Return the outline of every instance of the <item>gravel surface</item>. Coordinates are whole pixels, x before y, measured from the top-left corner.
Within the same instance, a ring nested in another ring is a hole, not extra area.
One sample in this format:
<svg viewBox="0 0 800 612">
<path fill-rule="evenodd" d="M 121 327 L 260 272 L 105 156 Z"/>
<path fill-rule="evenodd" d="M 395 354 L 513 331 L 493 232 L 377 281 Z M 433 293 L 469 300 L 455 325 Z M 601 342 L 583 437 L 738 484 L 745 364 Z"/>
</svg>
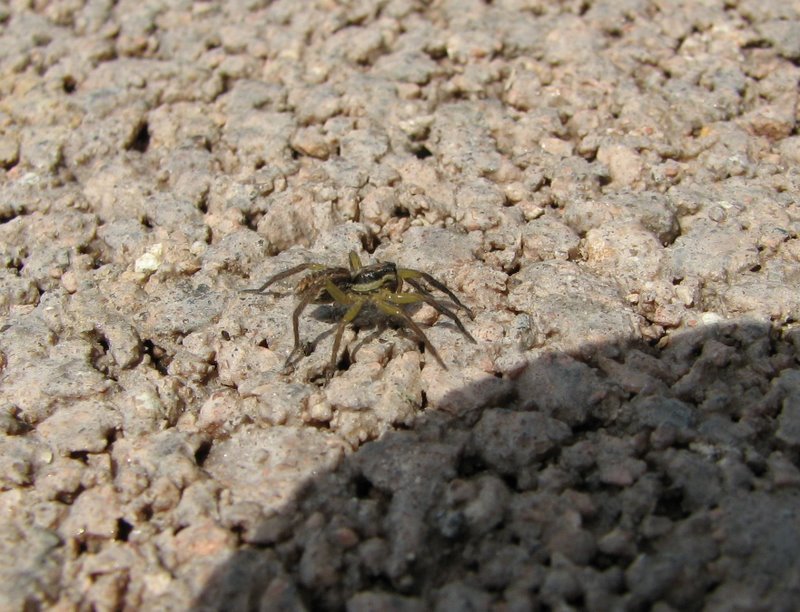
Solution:
<svg viewBox="0 0 800 612">
<path fill-rule="evenodd" d="M 800 595 L 800 140 L 800 3 L 774 0 L 565 0 L 144 1 L 14 0 L 0 4 L 0 589 L 2 610 L 505 610 L 794 610 Z M 387 261 L 429 272 L 447 284 L 476 315 L 463 320 L 476 345 L 430 305 L 408 308 L 448 367 L 445 371 L 411 332 L 369 312 L 345 329 L 335 373 L 327 372 L 339 310 L 311 305 L 299 320 L 308 355 L 293 355 L 293 289 L 302 276 L 279 282 L 265 295 L 241 294 L 282 270 L 310 261 L 344 267 L 350 250 L 369 263 Z"/>
</svg>

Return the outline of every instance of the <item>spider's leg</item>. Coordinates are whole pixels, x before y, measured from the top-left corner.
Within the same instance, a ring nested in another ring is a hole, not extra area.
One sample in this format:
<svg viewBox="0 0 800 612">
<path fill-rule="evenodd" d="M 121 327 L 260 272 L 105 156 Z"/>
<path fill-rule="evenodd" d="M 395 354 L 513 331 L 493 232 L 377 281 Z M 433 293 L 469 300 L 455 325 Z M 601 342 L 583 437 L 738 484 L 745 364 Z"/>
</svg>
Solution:
<svg viewBox="0 0 800 612">
<path fill-rule="evenodd" d="M 443 283 L 439 281 L 427 273 L 412 269 L 400 268 L 398 271 L 398 276 L 405 280 L 421 293 L 429 293 L 415 280 L 421 278 L 437 289 L 444 293 L 460 308 L 466 312 L 470 319 L 474 319 L 474 315 L 470 309 L 460 301 L 458 297 Z"/>
<path fill-rule="evenodd" d="M 327 292 L 333 299 L 333 300 L 339 304 L 348 306 L 353 304 L 355 300 L 341 289 L 333 283 L 333 281 L 327 278 L 324 285 Z"/>
<path fill-rule="evenodd" d="M 426 348 L 436 360 L 443 369 L 447 371 L 447 368 L 436 350 L 423 331 L 408 315 L 403 309 L 396 305 L 387 302 L 379 298 L 372 298 L 372 301 L 378 309 L 386 314 L 397 317 L 410 327 L 419 340 L 423 342 Z"/>
<path fill-rule="evenodd" d="M 246 293 L 261 293 L 274 283 L 284 279 L 308 269 L 315 270 L 320 270 L 324 269 L 324 265 L 307 262 L 283 271 L 271 277 L 263 284 L 257 288 L 247 289 L 242 289 L 241 292 Z"/>
<path fill-rule="evenodd" d="M 439 302 L 435 298 L 421 283 L 414 279 L 407 279 L 407 282 L 421 295 L 426 297 L 425 301 L 444 314 L 451 317 L 456 323 L 462 331 L 466 333 L 474 343 L 474 340 L 464 329 L 461 325 L 455 314 Z M 455 298 L 454 303 L 466 312 L 469 317 L 474 320 L 474 315 L 471 310 Z"/>
<path fill-rule="evenodd" d="M 428 292 L 423 290 L 418 293 L 392 293 L 384 294 L 384 299 L 393 304 L 407 304 L 416 303 L 423 301 L 433 307 L 439 312 L 452 319 L 458 328 L 473 344 L 477 343 L 473 336 L 469 333 L 460 320 L 457 315 L 444 305 L 435 300 Z M 409 281 L 413 285 L 413 282 Z"/>
<path fill-rule="evenodd" d="M 364 299 L 362 298 L 354 302 L 346 312 L 338 324 L 333 345 L 331 360 L 331 372 L 335 371 L 338 352 L 344 330 L 347 324 L 353 321 L 358 315 L 364 303 Z"/>
<path fill-rule="evenodd" d="M 292 352 L 290 353 L 289 360 L 295 352 L 302 351 L 300 342 L 299 325 L 299 320 L 302 313 L 305 309 L 314 299 L 316 295 L 316 291 L 305 291 L 293 312 L 292 318 L 294 342 L 294 346 Z"/>
<path fill-rule="evenodd" d="M 355 298 L 346 293 L 329 278 L 325 280 L 325 289 L 336 303 L 350 307 L 345 314 L 339 323 L 336 333 L 331 358 L 331 373 L 335 370 L 338 351 L 344 329 L 348 323 L 352 322 L 360 312 L 364 302 L 364 298 Z M 354 266 L 353 255 L 356 259 L 356 264 L 361 264 L 355 252 L 351 252 L 351 266 Z"/>
<path fill-rule="evenodd" d="M 349 261 L 350 267 L 352 272 L 357 272 L 362 269 L 363 265 L 359 256 L 355 251 L 350 251 L 349 256 Z"/>
</svg>

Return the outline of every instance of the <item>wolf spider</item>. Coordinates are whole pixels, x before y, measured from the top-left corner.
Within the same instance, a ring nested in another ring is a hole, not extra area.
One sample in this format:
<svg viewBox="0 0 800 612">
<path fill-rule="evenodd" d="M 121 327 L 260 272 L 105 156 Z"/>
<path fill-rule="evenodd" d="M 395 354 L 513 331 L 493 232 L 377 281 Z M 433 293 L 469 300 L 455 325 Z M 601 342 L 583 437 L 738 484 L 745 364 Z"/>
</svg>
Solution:
<svg viewBox="0 0 800 612">
<path fill-rule="evenodd" d="M 261 294 L 274 283 L 307 270 L 312 271 L 297 284 L 295 292 L 300 298 L 293 312 L 294 347 L 286 363 L 291 363 L 292 356 L 301 349 L 299 329 L 299 318 L 309 304 L 335 304 L 348 308 L 337 325 L 330 363 L 332 373 L 335 369 L 340 343 L 346 325 L 354 321 L 365 305 L 371 305 L 380 313 L 399 320 L 410 328 L 443 369 L 447 369 L 438 352 L 418 325 L 402 307 L 406 305 L 427 303 L 444 315 L 450 318 L 469 341 L 477 343 L 452 309 L 436 300 L 428 286 L 440 291 L 448 297 L 456 308 L 462 310 L 473 320 L 474 315 L 445 284 L 425 272 L 408 268 L 401 268 L 391 261 L 364 266 L 356 252 L 350 251 L 349 256 L 349 268 L 328 266 L 311 262 L 301 264 L 283 271 L 271 277 L 258 288 L 242 290 L 244 292 Z M 415 291 L 404 291 L 404 284 L 411 286 Z"/>
</svg>

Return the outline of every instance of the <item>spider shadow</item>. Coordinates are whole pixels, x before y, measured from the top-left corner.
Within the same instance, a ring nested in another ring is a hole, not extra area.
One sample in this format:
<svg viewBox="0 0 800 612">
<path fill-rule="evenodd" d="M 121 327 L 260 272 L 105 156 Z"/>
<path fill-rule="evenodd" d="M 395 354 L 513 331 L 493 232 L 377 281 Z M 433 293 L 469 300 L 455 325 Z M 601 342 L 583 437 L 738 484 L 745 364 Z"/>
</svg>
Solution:
<svg viewBox="0 0 800 612">
<path fill-rule="evenodd" d="M 302 360 L 317 351 L 321 343 L 335 334 L 336 328 L 347 310 L 347 307 L 336 304 L 322 304 L 310 311 L 307 315 L 317 321 L 329 324 L 331 327 L 317 334 L 312 340 L 302 341 L 302 324 L 300 329 L 301 335 L 301 343 L 300 350 L 293 348 L 283 367 L 287 371 L 293 371 Z M 337 357 L 337 366 L 343 360 L 348 363 L 354 359 L 357 351 L 368 342 L 378 338 L 391 324 L 370 305 L 366 305 L 365 309 L 354 322 L 348 325 L 358 331 L 373 329 L 371 333 L 357 342 L 355 347 L 351 352 L 346 346 L 342 347 L 343 353 Z M 328 372 L 328 376 L 332 376 L 333 372 Z"/>
<path fill-rule="evenodd" d="M 343 360 L 347 363 L 354 361 L 359 350 L 378 339 L 388 330 L 393 330 L 400 336 L 414 343 L 421 352 L 425 350 L 424 342 L 411 331 L 401 319 L 381 313 L 371 304 L 367 303 L 357 318 L 347 326 L 359 331 L 369 331 L 367 335 L 359 338 L 353 348 L 342 347 L 343 353 L 338 356 L 337 365 Z M 301 351 L 293 350 L 286 362 L 285 368 L 294 370 L 302 359 L 317 351 L 319 345 L 335 333 L 336 327 L 346 312 L 348 307 L 337 304 L 320 304 L 307 314 L 316 321 L 330 324 L 332 327 L 318 334 L 311 341 L 302 342 L 302 325 L 301 328 Z M 434 325 L 447 328 L 457 334 L 462 334 L 457 326 L 441 314 Z M 424 306 L 424 302 L 406 305 L 405 310 L 411 317 Z"/>
</svg>

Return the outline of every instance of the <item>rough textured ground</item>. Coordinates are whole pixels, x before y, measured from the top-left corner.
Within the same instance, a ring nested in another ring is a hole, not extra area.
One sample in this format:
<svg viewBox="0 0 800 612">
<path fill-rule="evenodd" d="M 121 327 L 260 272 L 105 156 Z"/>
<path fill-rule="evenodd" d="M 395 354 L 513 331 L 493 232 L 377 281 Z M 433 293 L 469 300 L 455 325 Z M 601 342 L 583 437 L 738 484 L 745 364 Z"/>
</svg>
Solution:
<svg viewBox="0 0 800 612">
<path fill-rule="evenodd" d="M 800 139 L 797 128 L 800 67 L 800 3 L 774 0 L 438 1 L 407 0 L 186 2 L 161 0 L 11 0 L 0 9 L 0 609 L 226 609 L 471 610 L 790 610 L 800 598 Z M 335 377 L 325 381 L 336 311 L 311 307 L 300 330 L 316 348 L 290 370 L 292 282 L 265 296 L 238 293 L 283 269 L 309 260 L 343 266 L 351 249 L 368 261 L 390 261 L 435 273 L 477 313 L 467 324 L 476 346 L 428 305 L 413 312 L 448 365 L 445 372 L 409 333 L 368 317 L 346 331 Z"/>
</svg>

